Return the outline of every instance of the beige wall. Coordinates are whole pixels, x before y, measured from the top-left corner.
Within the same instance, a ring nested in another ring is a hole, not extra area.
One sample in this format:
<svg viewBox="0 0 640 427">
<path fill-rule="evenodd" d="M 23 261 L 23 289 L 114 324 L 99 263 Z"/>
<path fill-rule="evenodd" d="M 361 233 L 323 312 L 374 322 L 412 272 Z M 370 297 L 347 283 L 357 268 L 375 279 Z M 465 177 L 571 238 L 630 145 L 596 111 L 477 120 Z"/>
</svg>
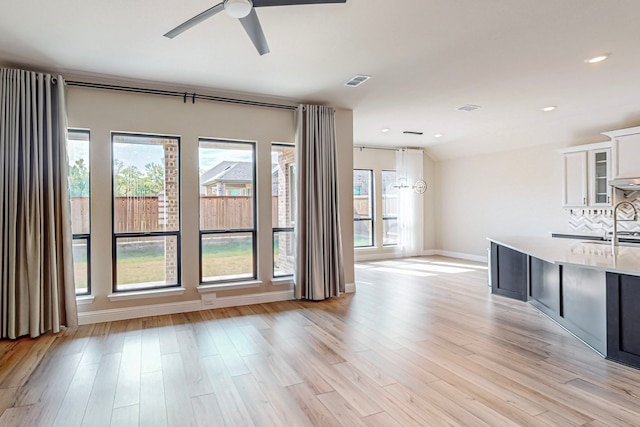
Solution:
<svg viewBox="0 0 640 427">
<path fill-rule="evenodd" d="M 258 213 L 258 250 L 260 254 L 271 254 L 271 142 L 293 142 L 295 135 L 295 113 L 291 111 L 203 101 L 183 103 L 183 99 L 149 95 L 70 87 L 67 93 L 69 127 L 88 128 L 91 132 L 91 213 L 92 217 L 91 266 L 92 293 L 96 297 L 93 304 L 79 306 L 80 311 L 102 310 L 144 305 L 199 300 L 200 296 L 195 288 L 199 285 L 198 247 L 198 137 L 205 137 L 256 141 Z M 111 302 L 106 296 L 111 293 L 111 152 L 110 131 L 118 131 L 181 136 L 182 258 L 182 283 L 186 290 L 181 297 L 146 298 L 140 300 Z M 351 110 L 339 110 L 336 114 L 340 182 L 341 216 L 343 227 L 343 243 L 346 248 L 352 248 L 353 232 L 350 226 L 353 129 Z M 223 296 L 274 291 L 288 289 L 290 285 L 274 285 L 270 283 L 272 269 L 270 256 L 261 256 L 258 262 L 258 279 L 264 282 L 259 288 L 218 292 L 218 296 Z M 346 283 L 354 283 L 352 251 L 346 250 L 345 255 Z M 268 207 L 261 211 L 259 206 Z"/>
<path fill-rule="evenodd" d="M 486 256 L 487 238 L 513 235 L 526 236 L 546 236 L 555 231 L 567 231 L 567 217 L 561 205 L 562 167 L 561 155 L 557 151 L 558 146 L 544 145 L 524 149 L 443 161 L 437 164 L 439 184 L 437 200 L 437 221 L 436 246 L 444 251 L 480 256 Z"/>
</svg>

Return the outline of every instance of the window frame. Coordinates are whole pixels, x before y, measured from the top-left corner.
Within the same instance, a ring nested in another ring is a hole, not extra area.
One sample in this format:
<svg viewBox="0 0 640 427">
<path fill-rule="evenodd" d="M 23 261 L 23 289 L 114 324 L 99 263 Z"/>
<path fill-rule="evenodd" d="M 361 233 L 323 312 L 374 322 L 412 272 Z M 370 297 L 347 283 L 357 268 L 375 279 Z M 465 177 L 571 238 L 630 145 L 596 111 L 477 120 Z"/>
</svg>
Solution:
<svg viewBox="0 0 640 427">
<path fill-rule="evenodd" d="M 201 214 L 200 194 L 198 190 L 198 227 L 199 267 L 199 285 L 210 285 L 214 284 L 242 282 L 249 280 L 257 280 L 258 275 L 257 242 L 257 197 L 256 166 L 256 156 L 257 146 L 256 141 L 250 141 L 226 139 L 206 137 L 200 137 L 198 140 L 198 150 L 201 142 L 227 143 L 234 144 L 243 144 L 251 146 L 252 158 L 252 189 L 251 193 L 253 210 L 253 229 L 247 229 L 207 230 L 202 230 L 200 223 Z M 250 233 L 252 237 L 252 275 L 235 278 L 223 277 L 219 279 L 203 281 L 203 265 L 202 258 L 203 254 L 202 247 L 203 236 L 210 235 L 225 235 L 242 234 Z M 198 186 L 200 186 L 199 178 L 198 180 Z M 197 157 L 199 162 L 200 156 Z"/>
<path fill-rule="evenodd" d="M 294 273 L 288 274 L 282 274 L 276 275 L 275 270 L 275 241 L 276 233 L 285 232 L 289 232 L 294 233 L 295 221 L 297 218 L 297 205 L 292 202 L 297 201 L 297 196 L 295 199 L 291 196 L 295 196 L 295 189 L 290 184 L 288 193 L 290 204 L 290 215 L 291 219 L 290 221 L 292 225 L 289 227 L 273 227 L 273 218 L 272 221 L 272 239 L 271 252 L 272 278 L 276 279 L 293 277 Z M 296 147 L 294 143 L 271 143 L 271 153 L 273 153 L 273 147 L 276 146 L 292 148 Z M 292 178 L 291 169 L 293 168 L 294 172 L 297 173 L 295 166 L 295 160 L 293 165 L 289 165 L 289 178 L 290 183 Z M 294 217 L 294 212 L 296 216 Z"/>
<path fill-rule="evenodd" d="M 386 204 L 385 203 L 384 184 L 383 186 L 384 180 L 383 176 L 385 172 L 392 172 L 396 173 L 396 179 L 397 177 L 397 170 L 393 169 L 381 169 L 381 189 L 382 215 L 382 247 L 397 247 L 399 242 L 393 243 L 384 243 L 384 237 L 385 233 L 384 232 L 385 228 L 384 227 L 385 221 L 389 220 L 393 220 L 398 221 L 398 216 L 389 216 L 385 215 L 384 208 Z M 399 209 L 399 202 L 398 207 Z"/>
<path fill-rule="evenodd" d="M 354 238 L 354 249 L 366 248 L 370 248 L 375 247 L 375 234 L 375 200 L 374 193 L 375 189 L 374 182 L 374 173 L 373 169 L 355 168 L 354 167 L 353 171 L 364 171 L 369 173 L 369 194 L 368 194 L 370 206 L 370 216 L 366 218 L 356 218 L 354 214 L 354 230 L 355 228 L 355 222 L 370 222 L 371 226 L 371 235 L 370 244 L 364 245 L 356 246 Z M 352 197 L 356 195 L 352 195 Z"/>
<path fill-rule="evenodd" d="M 70 133 L 81 134 L 86 134 L 89 151 L 88 174 L 88 184 L 89 188 L 88 201 L 88 213 L 89 223 L 88 225 L 89 233 L 80 233 L 76 234 L 72 233 L 72 245 L 74 240 L 84 240 L 86 245 L 87 283 L 87 291 L 79 293 L 76 290 L 75 294 L 77 297 L 88 296 L 92 295 L 91 282 L 91 172 L 92 170 L 90 162 L 91 158 L 91 133 L 89 129 L 75 128 L 67 128 L 67 147 Z M 74 273 L 74 282 L 76 281 Z M 74 290 L 76 289 L 74 283 Z"/>
<path fill-rule="evenodd" d="M 182 212 L 181 181 L 182 169 L 181 136 L 173 135 L 133 132 L 115 132 L 111 131 L 111 207 L 112 261 L 112 292 L 121 294 L 128 292 L 142 292 L 181 287 L 182 278 L 181 269 L 181 246 Z M 177 165 L 178 171 L 177 175 L 178 201 L 178 226 L 176 231 L 164 232 L 137 232 L 115 233 L 115 188 L 114 140 L 117 136 L 121 136 L 137 138 L 162 139 L 173 139 L 177 141 Z M 176 240 L 176 271 L 177 283 L 140 288 L 124 289 L 118 289 L 117 278 L 117 245 L 118 239 L 127 238 L 150 237 L 163 237 L 165 236 L 175 236 Z"/>
</svg>

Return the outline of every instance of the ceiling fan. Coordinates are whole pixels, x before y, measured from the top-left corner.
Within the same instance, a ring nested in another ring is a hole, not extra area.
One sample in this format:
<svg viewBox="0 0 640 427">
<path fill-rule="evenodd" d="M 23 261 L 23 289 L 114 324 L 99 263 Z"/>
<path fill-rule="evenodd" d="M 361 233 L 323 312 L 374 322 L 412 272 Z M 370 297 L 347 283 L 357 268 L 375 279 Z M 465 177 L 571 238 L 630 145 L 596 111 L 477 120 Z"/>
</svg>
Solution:
<svg viewBox="0 0 640 427">
<path fill-rule="evenodd" d="M 223 9 L 231 16 L 239 19 L 244 29 L 253 43 L 260 55 L 269 54 L 269 48 L 262 29 L 260 22 L 254 8 L 260 7 L 294 5 L 337 3 L 346 3 L 346 0 L 224 0 L 224 1 L 208 9 L 179 25 L 165 34 L 164 36 L 172 39 L 187 30 L 222 11 Z"/>
</svg>

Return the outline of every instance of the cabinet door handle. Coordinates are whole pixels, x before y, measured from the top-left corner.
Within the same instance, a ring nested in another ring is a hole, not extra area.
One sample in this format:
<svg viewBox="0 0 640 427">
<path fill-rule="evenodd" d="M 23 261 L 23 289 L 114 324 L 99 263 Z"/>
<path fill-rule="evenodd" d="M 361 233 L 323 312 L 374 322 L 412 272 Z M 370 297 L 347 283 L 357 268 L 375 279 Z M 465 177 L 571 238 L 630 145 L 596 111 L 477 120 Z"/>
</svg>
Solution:
<svg viewBox="0 0 640 427">
<path fill-rule="evenodd" d="M 583 200 L 583 204 L 586 205 L 586 197 L 584 197 Z"/>
</svg>

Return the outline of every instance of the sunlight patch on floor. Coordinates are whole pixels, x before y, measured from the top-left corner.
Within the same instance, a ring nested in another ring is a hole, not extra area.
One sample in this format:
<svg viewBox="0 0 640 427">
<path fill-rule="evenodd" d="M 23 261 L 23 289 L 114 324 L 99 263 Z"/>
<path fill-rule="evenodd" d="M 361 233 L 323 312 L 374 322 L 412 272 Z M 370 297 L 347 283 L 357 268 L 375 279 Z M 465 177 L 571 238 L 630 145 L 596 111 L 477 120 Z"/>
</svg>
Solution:
<svg viewBox="0 0 640 427">
<path fill-rule="evenodd" d="M 472 269 L 467 269 L 450 266 L 437 265 L 433 264 L 421 264 L 407 263 L 406 268 L 425 271 L 435 272 L 440 273 L 453 274 L 469 272 L 475 271 Z"/>
<path fill-rule="evenodd" d="M 387 272 L 397 274 L 408 275 L 422 277 L 436 276 L 438 274 L 430 273 L 426 273 L 418 271 L 409 270 L 397 268 L 387 267 L 377 267 L 377 268 L 372 269 L 376 271 Z M 404 266 L 406 267 L 406 263 Z"/>
</svg>

